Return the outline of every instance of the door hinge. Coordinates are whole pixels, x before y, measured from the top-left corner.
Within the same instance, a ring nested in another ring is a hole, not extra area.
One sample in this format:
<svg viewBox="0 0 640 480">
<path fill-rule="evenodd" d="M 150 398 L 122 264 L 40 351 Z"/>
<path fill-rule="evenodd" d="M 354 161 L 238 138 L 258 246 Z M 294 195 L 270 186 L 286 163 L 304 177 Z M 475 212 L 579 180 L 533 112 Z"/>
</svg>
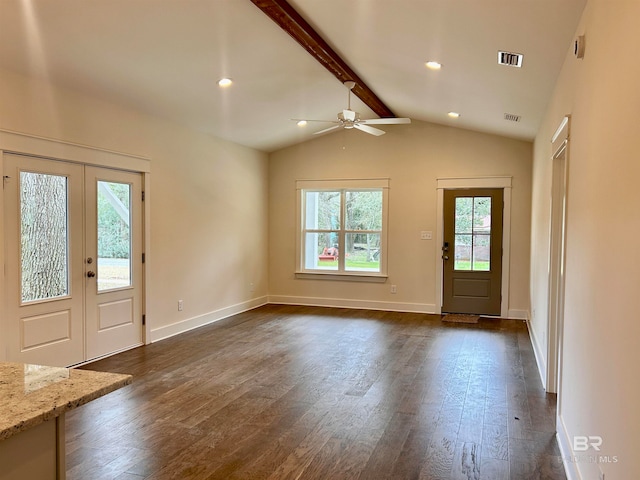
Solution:
<svg viewBox="0 0 640 480">
<path fill-rule="evenodd" d="M 145 201 L 145 192 L 143 191 L 142 190 L 141 195 L 142 201 Z"/>
<path fill-rule="evenodd" d="M 146 325 L 146 316 L 144 313 L 142 316 L 142 324 L 143 326 Z"/>
<path fill-rule="evenodd" d="M 142 262 L 144 265 L 146 258 L 145 253 L 142 253 Z"/>
</svg>

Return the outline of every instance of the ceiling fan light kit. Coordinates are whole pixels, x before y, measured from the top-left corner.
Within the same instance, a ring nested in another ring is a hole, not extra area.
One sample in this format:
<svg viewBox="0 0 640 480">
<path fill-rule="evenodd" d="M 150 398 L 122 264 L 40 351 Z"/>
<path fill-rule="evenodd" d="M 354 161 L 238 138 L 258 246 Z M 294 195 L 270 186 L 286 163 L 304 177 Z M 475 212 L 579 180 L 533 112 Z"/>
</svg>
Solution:
<svg viewBox="0 0 640 480">
<path fill-rule="evenodd" d="M 380 136 L 386 133 L 385 131 L 368 125 L 373 124 L 406 124 L 411 123 L 411 119 L 407 118 L 397 118 L 361 119 L 358 112 L 351 110 L 350 100 L 352 91 L 356 84 L 354 81 L 345 81 L 344 84 L 348 91 L 348 107 L 337 114 L 337 120 L 313 120 L 291 119 L 299 123 L 302 122 L 320 122 L 333 123 L 335 125 L 314 133 L 316 135 L 326 133 L 340 128 L 347 129 L 357 129 L 363 132 L 376 136 Z"/>
</svg>

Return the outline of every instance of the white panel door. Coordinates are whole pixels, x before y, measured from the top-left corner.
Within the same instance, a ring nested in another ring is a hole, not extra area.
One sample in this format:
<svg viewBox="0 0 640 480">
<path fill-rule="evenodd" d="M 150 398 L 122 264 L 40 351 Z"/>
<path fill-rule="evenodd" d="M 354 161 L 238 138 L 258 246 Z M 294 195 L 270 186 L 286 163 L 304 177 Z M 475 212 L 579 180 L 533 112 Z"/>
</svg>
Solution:
<svg viewBox="0 0 640 480">
<path fill-rule="evenodd" d="M 83 169 L 81 165 L 7 154 L 4 158 L 4 193 L 6 280 L 6 310 L 2 320 L 8 359 L 19 362 L 63 366 L 75 364 L 84 361 L 83 297 L 84 293 L 83 242 Z"/>
<path fill-rule="evenodd" d="M 86 280 L 86 356 L 88 360 L 142 344 L 142 204 L 141 175 L 133 173 L 86 166 L 85 170 L 86 222 L 86 256 L 85 260 Z"/>
<path fill-rule="evenodd" d="M 0 320 L 3 337 L 0 343 L 6 346 L 6 357 L 10 361 L 58 366 L 70 366 L 142 344 L 142 208 L 141 175 L 132 173 L 19 155 L 4 154 L 5 289 L 5 310 Z"/>
</svg>

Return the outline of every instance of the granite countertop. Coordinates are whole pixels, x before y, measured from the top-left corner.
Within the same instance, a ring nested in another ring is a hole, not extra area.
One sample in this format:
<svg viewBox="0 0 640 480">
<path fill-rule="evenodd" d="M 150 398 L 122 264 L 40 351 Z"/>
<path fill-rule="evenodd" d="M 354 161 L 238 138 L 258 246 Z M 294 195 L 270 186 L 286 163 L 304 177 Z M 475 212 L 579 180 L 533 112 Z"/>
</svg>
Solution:
<svg viewBox="0 0 640 480">
<path fill-rule="evenodd" d="M 133 378 L 129 375 L 16 363 L 0 362 L 0 441 L 52 419 L 70 410 L 131 383 Z"/>
</svg>

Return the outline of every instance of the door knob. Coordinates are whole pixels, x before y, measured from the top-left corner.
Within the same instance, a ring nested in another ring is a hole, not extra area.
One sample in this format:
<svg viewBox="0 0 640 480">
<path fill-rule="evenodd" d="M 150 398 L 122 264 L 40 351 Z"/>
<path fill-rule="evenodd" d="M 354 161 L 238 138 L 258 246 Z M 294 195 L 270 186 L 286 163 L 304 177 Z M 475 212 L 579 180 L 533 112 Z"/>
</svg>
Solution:
<svg viewBox="0 0 640 480">
<path fill-rule="evenodd" d="M 449 260 L 449 256 L 448 255 L 444 255 L 443 254 L 442 259 L 446 261 L 447 260 Z"/>
<path fill-rule="evenodd" d="M 92 278 L 96 276 L 95 272 L 91 271 L 88 271 L 87 273 L 87 277 Z"/>
</svg>

